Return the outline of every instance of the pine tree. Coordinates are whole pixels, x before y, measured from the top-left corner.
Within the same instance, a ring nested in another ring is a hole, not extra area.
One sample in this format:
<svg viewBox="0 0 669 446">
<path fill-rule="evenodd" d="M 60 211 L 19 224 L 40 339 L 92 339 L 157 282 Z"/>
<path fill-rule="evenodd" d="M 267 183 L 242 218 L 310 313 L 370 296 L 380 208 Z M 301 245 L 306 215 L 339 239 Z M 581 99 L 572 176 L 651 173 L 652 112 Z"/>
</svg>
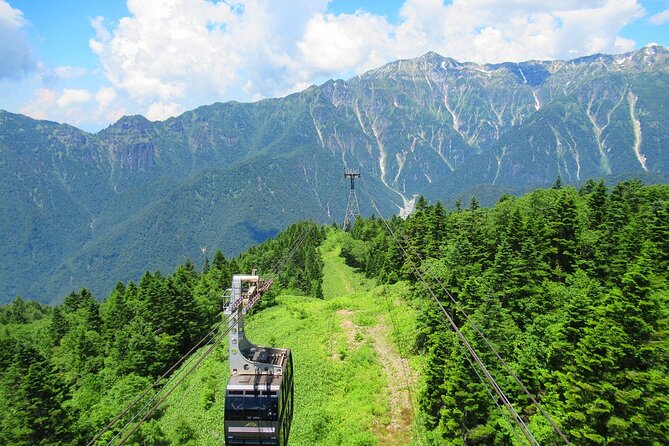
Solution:
<svg viewBox="0 0 669 446">
<path fill-rule="evenodd" d="M 593 186 L 592 193 L 588 195 L 587 202 L 589 207 L 588 224 L 591 229 L 597 229 L 604 223 L 607 212 L 607 204 L 608 200 L 607 191 L 603 181 L 599 181 Z"/>
<path fill-rule="evenodd" d="M 562 277 L 572 272 L 576 259 L 576 255 L 577 241 L 576 237 L 578 226 L 575 199 L 574 201 L 573 190 L 569 189 L 562 192 L 559 196 L 556 208 L 556 215 L 553 224 L 553 236 L 551 242 L 554 251 L 551 257 L 551 263 L 554 270 L 554 274 L 558 277 Z"/>
<path fill-rule="evenodd" d="M 42 356 L 39 352 L 25 341 L 18 341 L 15 346 L 13 361 L 5 376 L 5 383 L 13 390 L 5 396 L 10 398 L 9 405 L 11 413 L 2 417 L 2 432 L 9 444 L 22 445 L 51 445 L 68 444 L 68 434 L 64 429 L 68 424 L 68 415 L 60 403 L 64 398 L 62 383 L 57 381 L 57 374 L 52 371 L 47 359 Z"/>
</svg>

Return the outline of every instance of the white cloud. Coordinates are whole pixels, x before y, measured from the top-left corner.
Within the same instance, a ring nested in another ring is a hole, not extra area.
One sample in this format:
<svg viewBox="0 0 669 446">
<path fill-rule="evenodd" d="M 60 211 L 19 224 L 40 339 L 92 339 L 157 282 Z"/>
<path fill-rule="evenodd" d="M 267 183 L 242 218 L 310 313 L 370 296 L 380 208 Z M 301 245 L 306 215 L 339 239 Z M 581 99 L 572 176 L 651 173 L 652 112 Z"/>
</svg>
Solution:
<svg viewBox="0 0 669 446">
<path fill-rule="evenodd" d="M 112 87 L 100 87 L 94 96 L 96 107 L 92 116 L 96 120 L 102 120 L 106 123 L 114 122 L 123 116 L 128 114 L 128 110 L 121 104 L 117 93 Z"/>
<path fill-rule="evenodd" d="M 345 72 L 354 68 L 361 70 L 373 68 L 387 61 L 392 55 L 392 41 L 390 37 L 393 27 L 383 18 L 359 11 L 352 15 L 344 14 L 337 16 L 329 14 L 316 14 L 308 21 L 303 38 L 297 44 L 306 67 L 316 73 L 332 74 Z"/>
<path fill-rule="evenodd" d="M 654 15 L 649 18 L 648 17 L 648 22 L 654 25 L 660 25 L 664 24 L 669 23 L 669 9 L 666 9 L 661 12 Z"/>
<path fill-rule="evenodd" d="M 66 108 L 74 105 L 84 103 L 90 101 L 92 97 L 91 93 L 86 90 L 82 89 L 64 89 L 61 95 L 56 102 L 57 105 L 62 108 Z"/>
<path fill-rule="evenodd" d="M 21 11 L 12 7 L 4 0 L 0 0 L 0 79 L 5 78 L 11 78 L 16 79 L 35 69 L 36 63 L 32 48 L 28 41 L 27 37 L 24 30 L 27 24 Z"/>
<path fill-rule="evenodd" d="M 21 107 L 20 112 L 36 119 L 45 119 L 54 120 L 60 122 L 66 122 L 76 125 L 90 121 L 91 116 L 93 95 L 89 91 L 82 89 L 64 89 L 60 92 L 54 89 L 46 88 L 40 88 L 35 91 L 33 100 Z"/>
<path fill-rule="evenodd" d="M 234 0 L 214 2 L 210 0 L 128 0 L 129 16 L 112 23 L 99 16 L 91 21 L 96 36 L 88 42 L 91 49 L 98 57 L 108 84 L 94 93 L 57 91 L 50 109 L 58 116 L 75 113 L 74 108 L 88 108 L 88 119 L 109 119 L 123 113 L 142 113 L 151 119 L 164 119 L 203 104 L 224 100 L 251 100 L 284 95 L 323 81 L 329 77 L 346 78 L 399 58 L 411 58 L 431 50 L 464 61 L 493 62 L 576 57 L 597 52 L 618 52 L 632 50 L 636 43 L 619 35 L 625 25 L 644 16 L 639 0 L 454 0 L 406 0 L 399 11 L 397 23 L 391 23 L 384 17 L 360 10 L 352 14 L 332 14 L 327 12 L 329 0 Z M 59 80 L 79 74 L 74 67 L 61 67 L 55 70 Z M 650 20 L 661 21 L 661 13 Z"/>
<path fill-rule="evenodd" d="M 108 107 L 117 97 L 117 95 L 114 89 L 109 87 L 104 87 L 99 89 L 95 95 L 95 99 L 99 107 L 104 108 Z"/>
<path fill-rule="evenodd" d="M 292 0 L 282 2 L 271 10 L 265 1 L 255 0 L 212 3 L 204 0 L 128 0 L 128 6 L 131 16 L 121 19 L 110 32 L 103 24 L 103 19 L 97 18 L 92 21 L 97 36 L 89 42 L 89 46 L 100 58 L 105 74 L 114 87 L 127 93 L 132 100 L 140 104 L 154 115 L 163 117 L 168 113 L 178 113 L 188 107 L 229 97 L 244 98 L 262 92 L 262 96 L 284 90 L 293 80 L 287 77 L 300 65 L 294 56 L 296 52 L 294 43 L 302 33 L 307 20 L 314 12 L 327 7 L 327 1 Z M 243 86 L 253 85 L 253 91 L 244 91 Z"/>
<path fill-rule="evenodd" d="M 150 120 L 163 120 L 172 116 L 175 116 L 183 111 L 182 106 L 174 102 L 153 102 L 149 107 L 146 113 L 146 117 Z"/>
<path fill-rule="evenodd" d="M 531 59 L 567 58 L 599 52 L 614 52 L 619 50 L 616 40 L 618 32 L 628 23 L 638 18 L 644 13 L 637 0 L 570 0 L 556 1 L 548 0 L 529 2 L 518 0 L 454 0 L 452 4 L 445 5 L 441 0 L 407 0 L 401 10 L 402 23 L 397 27 L 396 36 L 397 52 L 403 57 L 413 57 L 417 47 L 424 51 L 432 50 L 462 60 L 482 62 L 519 61 Z"/>
<path fill-rule="evenodd" d="M 34 100 L 30 102 L 21 108 L 20 112 L 36 119 L 52 119 L 48 111 L 54 107 L 58 98 L 58 94 L 55 90 L 44 88 L 39 88 L 34 93 Z"/>
</svg>

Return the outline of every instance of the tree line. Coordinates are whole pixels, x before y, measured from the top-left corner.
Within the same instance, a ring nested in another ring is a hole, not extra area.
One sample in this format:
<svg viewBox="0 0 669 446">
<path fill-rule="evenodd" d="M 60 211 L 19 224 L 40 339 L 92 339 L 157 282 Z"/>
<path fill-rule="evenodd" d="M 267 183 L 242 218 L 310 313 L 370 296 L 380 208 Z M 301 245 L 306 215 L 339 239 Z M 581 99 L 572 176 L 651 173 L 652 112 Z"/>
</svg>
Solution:
<svg viewBox="0 0 669 446">
<path fill-rule="evenodd" d="M 421 198 L 409 219 L 358 219 L 341 251 L 347 262 L 383 282 L 408 280 L 414 284 L 412 303 L 421 309 L 414 351 L 427 356 L 419 402 L 421 423 L 428 429 L 435 444 L 518 444 L 519 431 L 515 431 L 470 363 L 471 359 L 445 321 L 444 315 L 428 295 L 423 277 L 478 353 L 540 444 L 564 444 L 478 334 L 477 327 L 571 440 L 578 445 L 649 445 L 669 444 L 668 306 L 669 294 L 669 185 L 645 186 L 633 179 L 607 188 L 603 182 L 589 181 L 579 189 L 564 187 L 558 180 L 552 189 L 535 191 L 519 198 L 504 195 L 493 208 L 483 209 L 474 198 L 466 209 L 459 203 L 450 211 L 440 203 L 430 204 Z M 447 289 L 463 309 L 467 317 L 450 300 Z"/>
</svg>

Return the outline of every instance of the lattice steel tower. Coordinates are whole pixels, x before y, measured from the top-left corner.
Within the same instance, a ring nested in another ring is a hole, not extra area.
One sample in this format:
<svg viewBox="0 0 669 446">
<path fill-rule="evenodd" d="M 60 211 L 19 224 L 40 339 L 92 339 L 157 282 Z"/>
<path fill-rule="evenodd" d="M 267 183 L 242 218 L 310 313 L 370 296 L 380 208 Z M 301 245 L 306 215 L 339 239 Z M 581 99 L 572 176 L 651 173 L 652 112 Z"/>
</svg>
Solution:
<svg viewBox="0 0 669 446">
<path fill-rule="evenodd" d="M 359 171 L 346 170 L 344 174 L 344 178 L 350 178 L 350 189 L 346 213 L 343 225 L 343 230 L 348 230 L 355 220 L 360 214 L 357 198 L 355 191 L 355 178 L 359 177 L 360 175 Z"/>
</svg>

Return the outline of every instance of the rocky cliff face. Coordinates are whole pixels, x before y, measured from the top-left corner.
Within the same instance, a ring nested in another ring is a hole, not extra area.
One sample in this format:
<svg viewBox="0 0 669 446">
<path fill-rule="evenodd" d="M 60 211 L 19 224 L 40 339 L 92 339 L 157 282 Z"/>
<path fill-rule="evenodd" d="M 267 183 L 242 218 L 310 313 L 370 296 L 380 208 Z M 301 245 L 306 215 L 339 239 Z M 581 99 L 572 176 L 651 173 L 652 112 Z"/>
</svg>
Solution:
<svg viewBox="0 0 669 446">
<path fill-rule="evenodd" d="M 0 254 L 0 300 L 9 300 L 18 294 L 47 301 L 60 299 L 71 289 L 90 285 L 102 298 L 118 280 L 136 278 L 148 269 L 170 269 L 187 257 L 198 260 L 202 246 L 234 254 L 298 219 L 341 220 L 348 192 L 341 173 L 345 167 L 360 169 L 363 177 L 358 196 L 363 213 L 373 213 L 370 194 L 386 215 L 409 207 L 418 194 L 447 202 L 464 195 L 483 192 L 491 200 L 500 192 L 534 188 L 552 183 L 559 174 L 565 182 L 579 183 L 589 178 L 643 177 L 647 181 L 665 181 L 669 175 L 669 130 L 669 50 L 655 45 L 623 55 L 595 55 L 569 61 L 535 61 L 486 65 L 459 62 L 431 52 L 416 59 L 396 61 L 349 80 L 330 81 L 290 96 L 249 104 L 231 103 L 207 105 L 162 122 L 151 122 L 141 116 L 129 116 L 93 136 L 70 126 L 0 112 L 0 198 L 3 245 Z"/>
<path fill-rule="evenodd" d="M 653 46 L 631 53 L 619 55 L 596 55 L 569 61 L 509 63 L 490 65 L 463 63 L 431 53 L 416 59 L 395 62 L 348 81 L 331 82 L 317 89 L 328 99 L 332 111 L 326 114 L 321 107 L 312 107 L 312 113 L 320 144 L 341 155 L 348 163 L 361 165 L 376 174 L 383 184 L 405 198 L 423 192 L 445 200 L 476 183 L 530 187 L 547 184 L 560 175 L 567 181 L 579 182 L 588 178 L 624 174 L 667 174 L 667 133 L 662 123 L 667 122 L 669 98 L 669 54 L 665 48 Z M 459 187 L 443 187 L 443 178 Z M 332 128 L 343 120 L 346 128 Z"/>
</svg>

